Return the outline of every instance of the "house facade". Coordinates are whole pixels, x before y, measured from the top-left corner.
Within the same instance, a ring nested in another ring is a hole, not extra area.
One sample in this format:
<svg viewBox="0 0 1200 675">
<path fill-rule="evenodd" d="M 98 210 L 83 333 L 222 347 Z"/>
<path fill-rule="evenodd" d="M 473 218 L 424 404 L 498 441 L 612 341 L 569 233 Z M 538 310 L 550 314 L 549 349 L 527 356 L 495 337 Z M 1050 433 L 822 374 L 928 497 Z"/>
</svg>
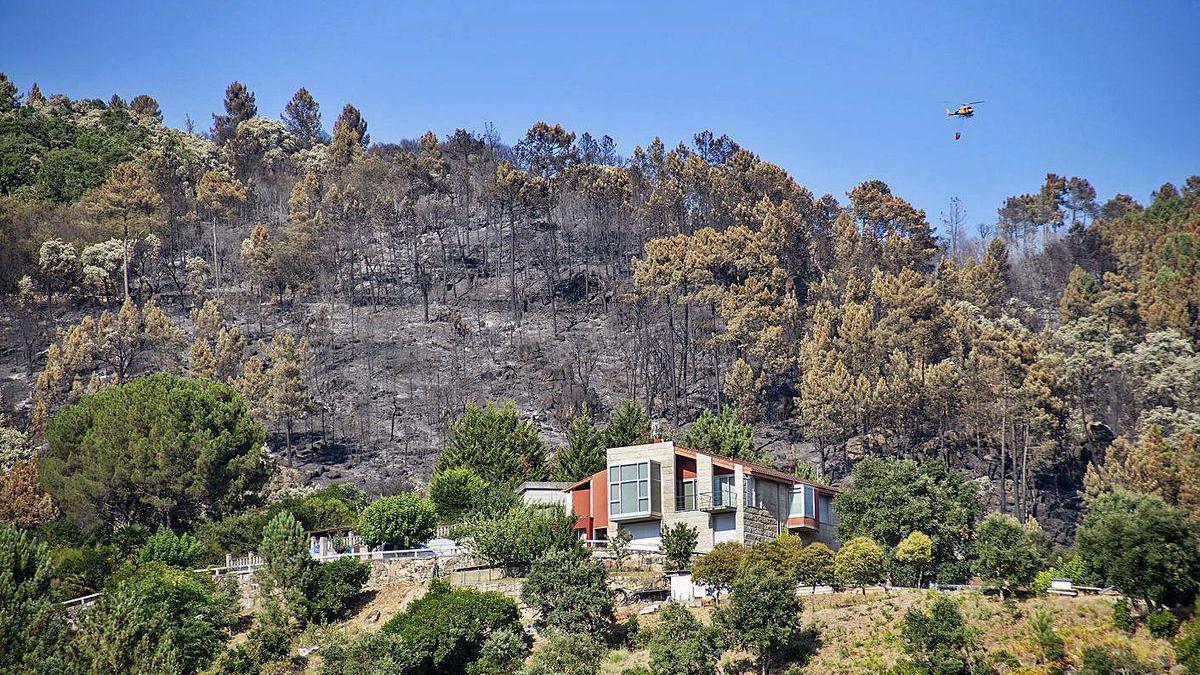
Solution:
<svg viewBox="0 0 1200 675">
<path fill-rule="evenodd" d="M 774 538 L 785 531 L 801 536 L 807 542 L 820 541 L 836 548 L 836 514 L 833 508 L 834 489 L 805 481 L 765 465 L 697 452 L 668 441 L 608 449 L 606 468 L 562 490 L 569 495 L 578 534 L 588 541 L 604 541 L 622 529 L 630 531 L 632 545 L 652 548 L 660 545 L 662 530 L 682 521 L 699 532 L 697 552 L 708 552 L 717 543 L 731 541 L 749 545 Z"/>
</svg>

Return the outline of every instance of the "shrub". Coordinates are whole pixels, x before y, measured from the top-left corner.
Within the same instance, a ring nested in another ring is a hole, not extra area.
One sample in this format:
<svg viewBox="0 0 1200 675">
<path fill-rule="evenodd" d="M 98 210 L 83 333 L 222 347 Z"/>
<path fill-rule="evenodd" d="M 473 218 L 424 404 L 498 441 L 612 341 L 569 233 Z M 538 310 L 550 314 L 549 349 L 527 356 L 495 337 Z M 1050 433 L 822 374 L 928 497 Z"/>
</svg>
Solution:
<svg viewBox="0 0 1200 675">
<path fill-rule="evenodd" d="M 1089 645 L 1085 647 L 1082 652 L 1080 665 L 1077 671 L 1078 675 L 1153 675 L 1163 671 L 1152 665 L 1142 663 L 1128 647 L 1118 646 Z"/>
<path fill-rule="evenodd" d="M 452 468 L 469 468 L 490 484 L 501 485 L 511 488 L 525 480 L 543 480 L 548 472 L 545 456 L 545 449 L 533 421 L 520 416 L 513 401 L 507 401 L 498 407 L 491 403 L 481 408 L 469 402 L 462 415 L 451 425 L 448 444 L 439 455 L 436 467 L 437 473 Z"/>
<path fill-rule="evenodd" d="M 149 537 L 138 553 L 138 560 L 144 563 L 156 561 L 174 567 L 185 569 L 193 569 L 203 556 L 205 552 L 202 544 L 189 534 L 178 535 L 168 529 L 162 528 Z"/>
<path fill-rule="evenodd" d="M 426 595 L 410 604 L 406 610 L 390 619 L 382 628 L 382 632 L 397 637 L 398 645 L 374 644 L 364 646 L 371 650 L 388 656 L 398 650 L 406 652 L 417 672 L 433 672 L 457 675 L 465 673 L 469 665 L 480 658 L 483 646 L 489 636 L 503 630 L 523 632 L 516 604 L 510 597 L 498 592 L 483 592 L 465 588 L 451 589 L 443 582 L 435 581 Z"/>
<path fill-rule="evenodd" d="M 359 675 L 363 673 L 389 673 L 395 675 L 405 675 L 434 672 L 429 669 L 427 655 L 417 653 L 399 637 L 381 630 L 367 632 L 357 639 L 346 640 L 342 632 L 335 632 L 321 646 L 322 662 L 321 675 Z M 445 671 L 449 673 L 464 671 Z"/>
<path fill-rule="evenodd" d="M 590 634 L 553 631 L 546 642 L 533 653 L 529 666 L 523 671 L 521 675 L 593 675 L 599 672 L 600 662 L 606 651 L 605 643 Z"/>
<path fill-rule="evenodd" d="M 796 568 L 804 547 L 800 537 L 788 533 L 784 533 L 769 541 L 756 543 L 745 550 L 742 562 L 743 568 L 748 570 L 758 568 L 770 569 L 783 576 L 795 578 L 797 570 Z"/>
<path fill-rule="evenodd" d="M 402 549 L 413 548 L 431 538 L 436 528 L 436 515 L 434 507 L 430 501 L 412 493 L 403 493 L 380 498 L 365 508 L 361 514 L 357 531 L 367 545 L 372 546 L 386 544 Z"/>
<path fill-rule="evenodd" d="M 528 570 L 533 561 L 552 549 L 575 549 L 581 546 L 574 530 L 575 518 L 560 508 L 531 505 L 520 505 L 495 518 L 478 519 L 464 524 L 455 530 L 455 537 L 460 541 L 476 556 L 496 565 L 514 569 L 519 572 Z"/>
<path fill-rule="evenodd" d="M 318 490 L 304 494 L 290 495 L 270 504 L 267 510 L 267 516 L 272 517 L 282 511 L 289 511 L 308 531 L 333 528 L 351 528 L 355 526 L 363 509 L 367 504 L 368 498 L 363 491 L 353 486 L 344 484 L 332 484 Z"/>
<path fill-rule="evenodd" d="M 429 497 L 433 503 L 437 514 L 444 522 L 455 522 L 475 506 L 480 496 L 487 488 L 487 483 L 469 467 L 447 469 L 435 474 L 430 482 Z"/>
<path fill-rule="evenodd" d="M 698 530 L 682 522 L 678 522 L 662 531 L 662 550 L 668 563 L 673 565 L 675 569 L 687 569 L 690 565 L 692 556 L 695 551 L 698 540 Z"/>
<path fill-rule="evenodd" d="M 509 675 L 516 672 L 520 669 L 529 653 L 529 640 L 524 633 L 509 629 L 502 629 L 490 635 L 482 646 L 479 659 L 468 667 L 468 675 Z"/>
<path fill-rule="evenodd" d="M 699 557 L 692 566 L 692 576 L 695 581 L 706 588 L 709 593 L 719 597 L 722 592 L 727 592 L 731 589 L 741 567 L 745 550 L 743 546 L 735 542 L 723 542 L 715 545 L 711 551 Z"/>
<path fill-rule="evenodd" d="M 717 631 L 701 623 L 687 608 L 675 603 L 669 603 L 662 609 L 661 620 L 649 642 L 650 663 L 651 669 L 657 675 L 715 675 L 717 663 L 723 651 L 723 647 Z"/>
<path fill-rule="evenodd" d="M 363 586 L 370 577 L 370 564 L 349 558 L 340 558 L 331 562 L 310 565 L 303 575 L 301 585 L 303 592 L 303 598 L 299 603 L 298 614 L 303 621 L 324 623 L 347 618 L 351 601 L 360 594 Z"/>
<path fill-rule="evenodd" d="M 1031 617 L 1029 623 L 1033 637 L 1041 652 L 1043 662 L 1057 662 L 1064 658 L 1065 654 L 1064 641 L 1053 628 L 1053 615 L 1047 610 L 1043 608 L 1038 608 Z"/>
<path fill-rule="evenodd" d="M 1120 630 L 1127 632 L 1133 632 L 1136 627 L 1136 622 L 1129 604 L 1123 597 L 1113 602 L 1113 625 Z"/>
<path fill-rule="evenodd" d="M 534 563 L 521 589 L 522 601 L 540 613 L 540 625 L 565 631 L 582 632 L 605 638 L 611 629 L 614 621 L 613 601 L 607 584 L 608 576 L 602 564 L 577 550 L 556 550 L 548 553 Z"/>
<path fill-rule="evenodd" d="M 1182 666 L 1188 675 L 1200 675 L 1200 619 L 1194 619 L 1183 627 L 1181 633 L 1174 643 L 1175 658 L 1177 663 Z"/>
<path fill-rule="evenodd" d="M 970 670 L 968 651 L 974 646 L 975 638 L 973 631 L 966 625 L 956 603 L 945 596 L 938 594 L 926 613 L 915 608 L 906 611 L 901 632 L 905 652 L 921 672 L 951 675 L 956 674 L 966 675 Z"/>
<path fill-rule="evenodd" d="M 1173 637 L 1178 630 L 1179 622 L 1176 616 L 1170 611 L 1165 609 L 1150 613 L 1147 617 L 1146 622 L 1147 628 L 1150 634 L 1155 638 L 1166 639 Z"/>
<path fill-rule="evenodd" d="M 789 577 L 783 577 L 773 571 L 760 569 L 740 574 L 734 584 L 729 605 L 718 609 L 714 614 L 714 623 L 723 630 L 727 639 L 733 644 L 752 653 L 757 657 L 764 672 L 768 671 L 773 659 L 792 644 L 797 634 L 797 622 L 801 606 L 795 592 L 795 582 Z"/>
<path fill-rule="evenodd" d="M 881 582 L 883 577 L 885 562 L 884 553 L 880 546 L 867 537 L 859 537 L 846 542 L 834 556 L 834 575 L 838 584 L 848 587 L 860 587 L 865 596 L 865 586 Z"/>
</svg>

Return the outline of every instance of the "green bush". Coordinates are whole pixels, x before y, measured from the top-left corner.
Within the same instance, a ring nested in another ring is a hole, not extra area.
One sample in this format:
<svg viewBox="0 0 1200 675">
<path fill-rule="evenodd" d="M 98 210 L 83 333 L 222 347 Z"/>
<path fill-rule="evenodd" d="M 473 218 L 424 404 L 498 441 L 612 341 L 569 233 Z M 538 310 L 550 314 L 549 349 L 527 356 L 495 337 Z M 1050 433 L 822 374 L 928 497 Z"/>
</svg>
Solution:
<svg viewBox="0 0 1200 675">
<path fill-rule="evenodd" d="M 301 582 L 303 594 L 298 611 L 300 618 L 306 622 L 318 622 L 323 623 L 348 618 L 350 602 L 359 595 L 370 576 L 370 565 L 351 558 L 340 558 L 331 562 L 310 565 L 304 573 Z"/>
<path fill-rule="evenodd" d="M 755 655 L 765 672 L 769 671 L 770 664 L 793 644 L 798 634 L 798 619 L 801 605 L 793 578 L 782 576 L 772 570 L 757 569 L 742 572 L 734 583 L 729 604 L 714 611 L 714 624 L 720 627 L 732 644 Z"/>
<path fill-rule="evenodd" d="M 429 498 L 433 503 L 438 516 L 445 522 L 454 522 L 473 509 L 489 485 L 471 469 L 466 467 L 448 469 L 434 474 L 429 487 Z"/>
<path fill-rule="evenodd" d="M 514 401 L 507 401 L 498 407 L 490 402 L 482 408 L 469 402 L 462 415 L 451 425 L 448 443 L 437 459 L 436 473 L 455 468 L 469 468 L 489 483 L 511 488 L 526 480 L 544 480 L 548 473 L 544 447 L 533 421 L 522 416 L 517 410 Z"/>
<path fill-rule="evenodd" d="M 174 567 L 185 569 L 193 569 L 205 554 L 203 544 L 189 534 L 178 535 L 168 529 L 162 528 L 149 537 L 138 552 L 138 560 L 143 563 L 156 561 Z"/>
<path fill-rule="evenodd" d="M 510 597 L 498 592 L 482 592 L 464 588 L 451 590 L 447 584 L 437 580 L 423 597 L 411 603 L 405 611 L 395 616 L 384 625 L 382 631 L 397 638 L 401 649 L 409 653 L 418 672 L 433 672 L 454 675 L 466 673 L 469 665 L 481 657 L 483 646 L 489 636 L 503 630 L 523 632 L 516 604 Z M 386 646 L 375 645 L 387 653 Z"/>
<path fill-rule="evenodd" d="M 1173 637 L 1177 631 L 1179 626 L 1178 618 L 1170 611 L 1165 609 L 1150 613 L 1147 617 L 1146 622 L 1147 628 L 1151 635 L 1156 638 L 1165 639 Z"/>
<path fill-rule="evenodd" d="M 534 561 L 548 551 L 555 549 L 578 549 L 581 545 L 574 531 L 575 517 L 560 508 L 531 505 L 520 505 L 497 517 L 475 519 L 456 528 L 453 534 L 472 554 L 494 565 L 510 568 L 520 572 L 527 571 Z"/>
<path fill-rule="evenodd" d="M 608 585 L 608 576 L 603 564 L 577 549 L 550 551 L 534 562 L 521 591 L 522 600 L 530 607 L 538 611 L 540 625 L 564 631 L 583 632 L 606 638 L 613 626 L 614 612 L 612 597 Z"/>
<path fill-rule="evenodd" d="M 661 547 L 666 559 L 667 563 L 677 569 L 685 569 L 689 567 L 698 542 L 698 530 L 682 522 L 678 522 L 663 531 L 661 537 Z"/>
<path fill-rule="evenodd" d="M 1181 633 L 1174 642 L 1175 659 L 1178 664 L 1184 667 L 1185 672 L 1189 675 L 1200 675 L 1200 619 L 1194 619 L 1183 627 Z"/>
<path fill-rule="evenodd" d="M 1016 587 L 1032 582 L 1042 563 L 1039 553 L 1038 538 L 1042 531 L 1024 526 L 1010 515 L 993 513 L 981 522 L 976 531 L 976 559 L 973 568 L 981 578 L 998 586 L 1003 599 L 1005 590 L 1015 591 Z"/>
<path fill-rule="evenodd" d="M 877 543 L 866 537 L 858 537 L 845 543 L 835 555 L 833 563 L 836 582 L 841 586 L 861 588 L 865 596 L 865 586 L 881 582 L 884 574 L 885 562 L 884 552 Z"/>
<path fill-rule="evenodd" d="M 1046 609 L 1038 608 L 1031 617 L 1029 623 L 1034 639 L 1042 654 L 1043 662 L 1057 662 L 1065 657 L 1065 648 L 1063 638 L 1054 630 L 1053 621 L 1053 615 Z"/>
<path fill-rule="evenodd" d="M 904 650 L 912 662 L 921 672 L 951 675 L 966 675 L 971 672 L 969 653 L 975 644 L 975 634 L 966 624 L 955 602 L 943 595 L 938 595 L 926 612 L 915 608 L 907 610 L 902 627 L 902 637 Z"/>
<path fill-rule="evenodd" d="M 47 545 L 36 541 L 23 530 L 4 525 L 0 529 L 0 646 L 0 673 L 66 673 L 71 671 L 61 661 L 60 642 L 64 639 L 68 624 L 52 587 L 53 567 Z"/>
<path fill-rule="evenodd" d="M 530 650 L 528 637 L 524 633 L 509 629 L 502 629 L 490 635 L 482 646 L 479 659 L 468 667 L 468 675 L 510 675 L 517 672 L 521 667 Z"/>
<path fill-rule="evenodd" d="M 699 557 L 692 566 L 692 577 L 695 582 L 705 587 L 711 595 L 717 596 L 730 590 L 742 566 L 745 549 L 742 545 L 736 542 L 723 542 L 715 545 L 711 551 Z"/>
<path fill-rule="evenodd" d="M 433 536 L 436 526 L 436 513 L 432 502 L 413 493 L 403 493 L 381 498 L 372 503 L 362 512 L 357 530 L 364 542 L 371 546 L 386 544 L 402 549 L 414 548 L 428 540 Z"/>
<path fill-rule="evenodd" d="M 1136 621 L 1129 604 L 1123 597 L 1113 602 L 1113 616 L 1112 614 L 1113 625 L 1117 628 L 1128 633 L 1133 632 L 1136 627 Z"/>
<path fill-rule="evenodd" d="M 714 675 L 717 671 L 717 663 L 724 650 L 719 634 L 716 630 L 701 623 L 686 607 L 672 602 L 665 605 L 661 613 L 661 620 L 649 642 L 650 663 L 652 671 L 661 675 Z"/>
<path fill-rule="evenodd" d="M 606 652 L 605 642 L 588 634 L 553 631 L 546 642 L 533 653 L 529 666 L 523 671 L 521 675 L 594 675 L 600 671 L 600 662 Z"/>
<path fill-rule="evenodd" d="M 1079 667 L 1077 671 L 1078 675 L 1155 675 L 1163 671 L 1154 665 L 1140 662 L 1136 656 L 1128 647 L 1118 646 L 1106 647 L 1102 645 L 1090 645 L 1083 648 Z"/>
</svg>

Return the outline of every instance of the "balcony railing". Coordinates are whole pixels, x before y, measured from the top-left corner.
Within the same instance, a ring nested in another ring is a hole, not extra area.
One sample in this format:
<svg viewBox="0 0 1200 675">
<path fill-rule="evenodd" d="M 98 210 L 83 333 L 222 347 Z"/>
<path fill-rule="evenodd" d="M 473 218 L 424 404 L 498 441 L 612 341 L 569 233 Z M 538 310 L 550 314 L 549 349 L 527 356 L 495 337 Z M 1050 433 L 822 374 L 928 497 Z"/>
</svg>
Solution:
<svg viewBox="0 0 1200 675">
<path fill-rule="evenodd" d="M 697 508 L 702 511 L 709 512 L 721 512 L 734 511 L 737 509 L 739 501 L 735 490 L 722 490 L 713 492 L 702 492 L 697 495 Z"/>
</svg>

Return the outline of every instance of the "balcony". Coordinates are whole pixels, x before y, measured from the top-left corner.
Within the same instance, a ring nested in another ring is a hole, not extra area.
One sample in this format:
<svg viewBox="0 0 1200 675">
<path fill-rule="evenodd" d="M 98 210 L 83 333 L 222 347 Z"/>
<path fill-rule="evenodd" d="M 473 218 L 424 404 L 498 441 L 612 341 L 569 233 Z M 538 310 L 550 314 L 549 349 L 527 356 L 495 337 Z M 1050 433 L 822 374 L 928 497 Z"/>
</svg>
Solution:
<svg viewBox="0 0 1200 675">
<path fill-rule="evenodd" d="M 731 490 L 724 490 L 713 492 L 703 492 L 697 495 L 696 500 L 698 510 L 710 513 L 720 513 L 736 511 L 738 506 L 738 499 L 736 493 Z"/>
</svg>

